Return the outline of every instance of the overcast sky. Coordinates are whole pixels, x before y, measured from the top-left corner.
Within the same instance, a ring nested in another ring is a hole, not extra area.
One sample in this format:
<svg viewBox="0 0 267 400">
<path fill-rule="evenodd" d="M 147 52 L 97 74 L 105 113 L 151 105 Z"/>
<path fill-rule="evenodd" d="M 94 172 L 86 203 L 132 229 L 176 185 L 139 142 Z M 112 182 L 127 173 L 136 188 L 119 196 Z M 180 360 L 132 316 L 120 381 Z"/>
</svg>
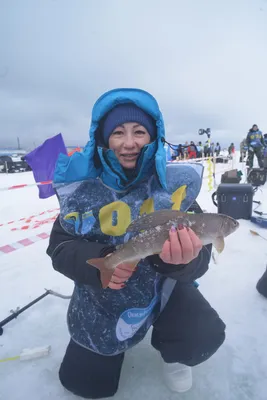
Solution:
<svg viewBox="0 0 267 400">
<path fill-rule="evenodd" d="M 67 145 L 84 145 L 87 141 L 92 107 L 96 99 L 105 91 L 118 87 L 138 87 L 149 91 L 156 97 L 165 118 L 167 139 L 177 144 L 185 140 L 204 140 L 197 133 L 199 128 L 211 128 L 214 141 L 227 145 L 233 140 L 237 145 L 253 124 L 257 123 L 263 132 L 267 132 L 267 0 L 57 0 L 0 0 L 0 146 L 16 146 L 18 135 L 22 147 L 29 149 L 40 144 L 47 138 L 61 132 Z"/>
</svg>

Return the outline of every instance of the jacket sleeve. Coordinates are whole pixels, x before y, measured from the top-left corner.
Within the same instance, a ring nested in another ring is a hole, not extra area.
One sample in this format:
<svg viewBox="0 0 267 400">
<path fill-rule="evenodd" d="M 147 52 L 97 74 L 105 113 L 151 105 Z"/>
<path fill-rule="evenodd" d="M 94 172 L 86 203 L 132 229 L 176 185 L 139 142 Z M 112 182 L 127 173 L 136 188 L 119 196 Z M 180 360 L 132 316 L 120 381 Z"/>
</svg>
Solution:
<svg viewBox="0 0 267 400">
<path fill-rule="evenodd" d="M 149 256 L 148 259 L 151 263 L 153 269 L 158 272 L 165 276 L 176 280 L 182 283 L 190 283 L 204 275 L 207 271 L 209 267 L 210 257 L 211 259 L 212 245 L 210 244 L 203 247 L 198 256 L 188 264 L 175 265 L 166 263 L 164 263 L 158 255 Z M 198 213 L 203 212 L 196 201 L 189 210 Z"/>
<path fill-rule="evenodd" d="M 64 230 L 61 225 L 58 217 L 54 223 L 50 237 L 49 244 L 46 252 L 52 261 L 53 268 L 67 277 L 78 283 L 101 288 L 100 275 L 98 269 L 86 263 L 87 259 L 94 258 L 104 257 L 108 254 L 114 251 L 114 247 L 96 242 L 91 242 L 85 239 L 71 235 Z"/>
<path fill-rule="evenodd" d="M 187 264 L 176 265 L 164 263 L 157 254 L 149 257 L 149 261 L 151 261 L 153 269 L 158 272 L 165 276 L 176 280 L 182 283 L 190 283 L 204 275 L 207 271 L 209 267 L 210 258 L 211 258 L 212 245 L 203 246 L 203 247 L 198 256 L 198 257 L 193 260 Z"/>
</svg>

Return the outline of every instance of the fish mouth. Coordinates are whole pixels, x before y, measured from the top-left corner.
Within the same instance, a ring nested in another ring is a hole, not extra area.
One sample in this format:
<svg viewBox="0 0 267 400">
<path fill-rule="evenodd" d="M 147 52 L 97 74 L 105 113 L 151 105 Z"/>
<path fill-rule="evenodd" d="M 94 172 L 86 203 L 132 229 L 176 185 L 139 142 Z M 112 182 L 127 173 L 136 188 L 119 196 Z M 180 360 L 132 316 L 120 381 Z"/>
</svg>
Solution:
<svg viewBox="0 0 267 400">
<path fill-rule="evenodd" d="M 229 216 L 229 218 L 232 222 L 235 229 L 237 229 L 240 225 L 240 224 L 237 220 L 232 217 Z"/>
<path fill-rule="evenodd" d="M 222 228 L 227 232 L 226 236 L 227 236 L 234 232 L 239 228 L 240 224 L 237 220 L 232 217 L 228 216 L 227 215 L 227 219 L 224 219 Z"/>
</svg>

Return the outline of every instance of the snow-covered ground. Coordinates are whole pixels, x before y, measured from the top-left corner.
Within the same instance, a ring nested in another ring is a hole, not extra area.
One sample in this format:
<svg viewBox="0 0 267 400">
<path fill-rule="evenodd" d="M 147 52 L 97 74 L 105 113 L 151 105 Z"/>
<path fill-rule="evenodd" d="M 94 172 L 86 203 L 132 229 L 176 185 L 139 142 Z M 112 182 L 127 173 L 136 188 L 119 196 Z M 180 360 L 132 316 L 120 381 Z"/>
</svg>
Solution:
<svg viewBox="0 0 267 400">
<path fill-rule="evenodd" d="M 211 262 L 209 271 L 199 280 L 200 290 L 211 304 L 218 312 L 227 326 L 227 338 L 225 343 L 210 360 L 193 369 L 194 384 L 192 390 L 182 395 L 172 394 L 162 383 L 161 365 L 159 355 L 149 344 L 149 336 L 139 345 L 128 352 L 125 359 L 119 391 L 114 399 L 121 400 L 144 398 L 156 400 L 168 399 L 203 400 L 267 400 L 267 300 L 259 295 L 255 288 L 257 281 L 264 271 L 267 260 L 267 243 L 259 237 L 251 235 L 249 230 L 254 229 L 267 237 L 267 232 L 248 221 L 240 220 L 240 229 L 226 240 L 226 248 L 219 258 L 218 265 Z M 58 369 L 69 339 L 66 324 L 67 301 L 49 295 L 4 327 L 4 332 L 0 339 L 0 360 L 20 354 L 22 349 L 51 345 L 51 352 L 48 357 L 29 361 L 12 361 L 0 362 L 0 400 L 22 400 L 26 399 L 43 400 L 52 399 L 71 400 L 77 398 L 63 389 L 58 380 Z M 72 282 L 52 269 L 50 258 L 46 255 L 48 238 L 0 257 L 0 321 L 8 316 L 11 310 L 21 307 L 44 293 L 44 288 L 55 290 L 70 296 L 73 286 Z M 37 214 L 43 211 L 58 208 L 56 196 L 46 200 L 39 200 L 37 187 L 27 188 L 0 192 L 0 224 Z M 11 231 L 11 228 L 24 226 L 25 221 L 0 227 L 0 247 L 43 232 L 50 232 L 53 222 L 45 223 L 36 229 Z M 18 184 L 34 182 L 31 172 L 12 175 L 0 174 L 0 188 Z M 202 189 L 198 199 L 201 206 L 207 211 L 217 211 L 210 198 L 213 191 L 208 191 L 207 171 L 205 173 Z M 265 201 L 262 210 L 267 212 L 267 183 L 255 196 L 255 200 Z M 220 182 L 221 173 L 233 165 L 216 165 L 216 181 Z M 54 216 L 57 212 L 52 212 L 33 218 L 30 224 Z M 237 168 L 244 169 L 243 165 L 236 164 Z"/>
</svg>

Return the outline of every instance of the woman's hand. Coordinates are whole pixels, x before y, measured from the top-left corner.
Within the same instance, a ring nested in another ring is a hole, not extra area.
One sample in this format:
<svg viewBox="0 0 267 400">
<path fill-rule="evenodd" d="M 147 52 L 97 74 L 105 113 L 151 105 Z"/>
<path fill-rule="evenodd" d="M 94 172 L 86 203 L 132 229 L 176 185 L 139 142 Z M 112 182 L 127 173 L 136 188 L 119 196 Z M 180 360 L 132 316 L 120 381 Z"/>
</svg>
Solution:
<svg viewBox="0 0 267 400">
<path fill-rule="evenodd" d="M 115 270 L 110 282 L 108 286 L 110 289 L 114 289 L 117 290 L 121 289 L 125 286 L 124 282 L 126 282 L 132 275 L 136 268 L 133 268 L 133 265 L 128 263 L 123 263 L 119 265 L 118 265 Z"/>
<path fill-rule="evenodd" d="M 162 251 L 159 255 L 163 262 L 176 265 L 183 264 L 187 264 L 197 257 L 203 246 L 201 241 L 192 230 L 181 225 L 182 226 L 178 226 L 178 230 L 174 227 L 172 227 L 169 233 L 169 239 L 165 242 L 163 246 Z"/>
</svg>

